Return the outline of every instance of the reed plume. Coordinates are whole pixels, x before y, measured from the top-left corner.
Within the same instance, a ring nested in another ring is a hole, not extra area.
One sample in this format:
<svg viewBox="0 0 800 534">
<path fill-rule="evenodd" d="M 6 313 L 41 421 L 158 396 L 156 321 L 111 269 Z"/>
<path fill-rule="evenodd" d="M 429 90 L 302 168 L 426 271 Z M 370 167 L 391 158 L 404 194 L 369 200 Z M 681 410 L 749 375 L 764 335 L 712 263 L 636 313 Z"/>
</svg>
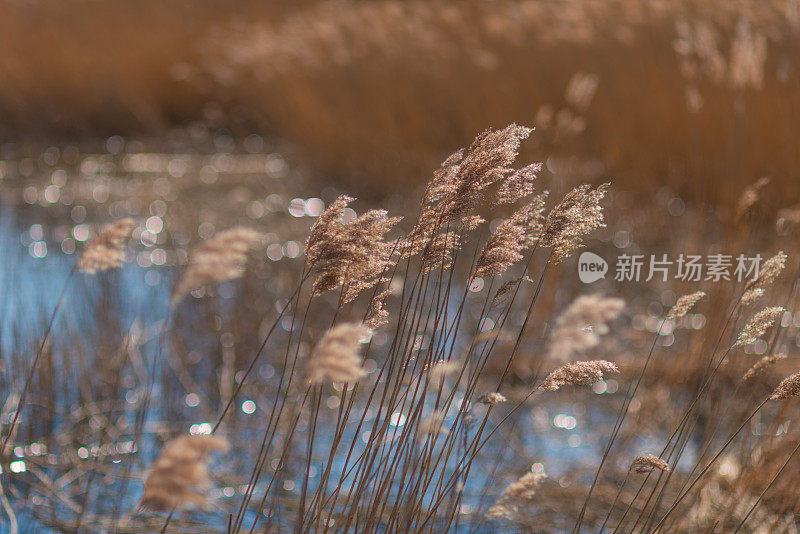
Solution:
<svg viewBox="0 0 800 534">
<path fill-rule="evenodd" d="M 686 315 L 694 306 L 697 302 L 706 296 L 706 292 L 699 291 L 694 293 L 685 295 L 679 298 L 675 304 L 669 311 L 666 318 L 673 321 Z"/>
<path fill-rule="evenodd" d="M 572 190 L 547 216 L 539 243 L 542 247 L 551 247 L 553 251 L 553 262 L 560 262 L 571 254 L 575 250 L 583 246 L 582 237 L 594 230 L 605 226 L 600 202 L 604 197 L 610 184 L 606 183 L 599 186 L 593 190 L 587 183 Z"/>
<path fill-rule="evenodd" d="M 493 308 L 505 303 L 508 299 L 515 286 L 521 283 L 523 280 L 531 283 L 535 282 L 529 277 L 525 276 L 521 278 L 515 278 L 506 282 L 498 289 L 493 298 L 491 305 Z"/>
<path fill-rule="evenodd" d="M 613 363 L 603 360 L 594 360 L 592 361 L 583 361 L 567 364 L 555 370 L 548 375 L 538 389 L 543 390 L 556 391 L 564 386 L 590 386 L 603 379 L 606 374 L 615 373 L 619 372 L 618 367 Z"/>
<path fill-rule="evenodd" d="M 318 261 L 322 255 L 326 242 L 334 238 L 335 235 L 340 232 L 344 224 L 343 220 L 345 211 L 349 204 L 356 199 L 347 195 L 340 195 L 336 200 L 326 207 L 312 226 L 309 232 L 305 247 L 306 266 L 312 265 Z"/>
<path fill-rule="evenodd" d="M 760 375 L 769 367 L 775 363 L 788 357 L 784 354 L 767 355 L 763 357 L 750 368 L 745 373 L 742 377 L 742 381 L 747 381 Z"/>
<path fill-rule="evenodd" d="M 352 323 L 346 323 L 332 327 L 326 332 L 315 348 L 307 364 L 307 370 L 308 384 L 313 385 L 321 384 L 328 380 L 338 383 L 353 383 L 367 374 L 362 367 L 362 361 L 359 351 L 359 347 L 363 340 L 370 335 L 370 330 L 362 324 Z"/>
<path fill-rule="evenodd" d="M 607 323 L 617 318 L 624 306 L 624 301 L 617 298 L 608 298 L 597 294 L 578 296 L 557 320 L 549 345 L 548 352 L 549 357 L 566 360 L 573 356 L 587 351 L 599 345 L 602 336 L 609 331 Z"/>
<path fill-rule="evenodd" d="M 205 491 L 209 485 L 209 479 L 207 471 L 207 462 L 211 452 L 228 450 L 229 444 L 224 438 L 212 435 L 184 435 L 171 440 L 166 444 L 146 475 L 144 482 L 144 492 L 139 505 L 141 509 L 157 511 L 172 511 L 192 506 L 204 506 L 207 502 Z"/>
<path fill-rule="evenodd" d="M 94 274 L 98 272 L 117 268 L 123 265 L 125 261 L 125 249 L 127 241 L 135 224 L 132 218 L 124 218 L 104 226 L 99 235 L 90 242 L 78 260 L 76 268 L 87 274 Z"/>
<path fill-rule="evenodd" d="M 241 277 L 244 273 L 249 253 L 263 243 L 264 237 L 261 233 L 247 227 L 235 227 L 219 233 L 194 249 L 190 255 L 189 261 L 180 279 L 173 290 L 171 298 L 171 305 L 176 305 L 190 292 L 203 286 L 215 284 Z"/>
<path fill-rule="evenodd" d="M 368 306 L 364 322 L 365 325 L 372 330 L 376 330 L 387 324 L 389 315 L 388 311 L 384 308 L 385 300 L 392 291 L 388 288 L 372 298 Z"/>
<path fill-rule="evenodd" d="M 479 255 L 476 266 L 475 275 L 479 277 L 490 276 L 495 276 L 503 272 L 522 258 L 522 250 L 531 245 L 538 237 L 542 227 L 542 213 L 544 212 L 546 192 L 535 197 L 526 205 L 500 224 L 489 239 Z"/>
<path fill-rule="evenodd" d="M 669 464 L 664 460 L 654 455 L 646 455 L 635 458 L 631 465 L 631 469 L 638 474 L 646 474 L 656 469 L 665 472 L 669 472 L 670 470 Z"/>
<path fill-rule="evenodd" d="M 349 221 L 344 221 L 344 210 L 354 198 L 341 195 L 333 204 L 326 209 L 312 228 L 306 247 L 306 266 L 317 270 L 318 274 L 313 285 L 313 293 L 317 295 L 340 286 L 344 287 L 342 298 L 343 304 L 352 301 L 360 292 L 377 284 L 385 269 L 392 263 L 391 256 L 396 244 L 385 242 L 385 235 L 400 221 L 400 217 L 390 218 L 385 210 L 371 210 Z"/>
<path fill-rule="evenodd" d="M 746 213 L 750 212 L 752 208 L 758 201 L 760 197 L 760 191 L 769 184 L 771 178 L 764 177 L 745 188 L 740 197 L 737 204 L 735 216 L 737 220 L 741 219 Z"/>
<path fill-rule="evenodd" d="M 740 332 L 736 342 L 734 343 L 733 347 L 754 343 L 763 336 L 767 329 L 771 327 L 775 322 L 786 310 L 782 307 L 769 307 L 757 313 L 753 317 Z"/>
<path fill-rule="evenodd" d="M 433 364 L 427 369 L 429 380 L 433 382 L 438 382 L 451 375 L 458 373 L 461 368 L 461 363 L 454 361 L 441 360 Z"/>
<path fill-rule="evenodd" d="M 784 379 L 773 392 L 770 397 L 770 400 L 783 400 L 795 397 L 800 395 L 800 371 Z"/>
<path fill-rule="evenodd" d="M 484 394 L 478 397 L 477 401 L 483 404 L 491 406 L 507 402 L 506 397 L 498 392 L 492 392 L 490 393 Z"/>
<path fill-rule="evenodd" d="M 516 159 L 521 141 L 528 137 L 532 129 L 512 124 L 503 129 L 494 131 L 488 130 L 478 135 L 468 149 L 461 149 L 448 157 L 434 174 L 422 198 L 420 215 L 416 224 L 404 242 L 404 252 L 410 256 L 424 251 L 441 236 L 440 229 L 452 225 L 462 230 L 473 230 L 483 220 L 472 213 L 487 187 L 507 177 L 513 170 L 510 166 Z M 536 169 L 529 168 L 510 175 L 516 184 L 532 180 Z M 507 199 L 520 198 L 506 190 L 503 194 Z"/>
<path fill-rule="evenodd" d="M 450 433 L 444 426 L 445 417 L 443 412 L 437 410 L 420 421 L 417 432 L 419 437 L 429 436 L 433 436 L 441 434 L 446 435 Z"/>
<path fill-rule="evenodd" d="M 786 264 L 787 256 L 782 250 L 780 252 L 768 260 L 762 265 L 759 273 L 755 280 L 751 280 L 746 286 L 741 301 L 743 305 L 747 305 L 759 298 L 764 294 L 766 288 L 774 282 L 783 270 Z"/>
<path fill-rule="evenodd" d="M 542 168 L 542 163 L 536 163 L 527 166 L 514 172 L 502 181 L 497 193 L 496 204 L 512 204 L 532 194 L 534 190 L 533 184 Z"/>
<path fill-rule="evenodd" d="M 517 480 L 506 487 L 494 505 L 488 509 L 486 516 L 491 519 L 513 519 L 520 507 L 525 505 L 532 500 L 538 487 L 547 476 L 543 473 L 536 473 L 530 472 L 525 474 Z"/>
</svg>

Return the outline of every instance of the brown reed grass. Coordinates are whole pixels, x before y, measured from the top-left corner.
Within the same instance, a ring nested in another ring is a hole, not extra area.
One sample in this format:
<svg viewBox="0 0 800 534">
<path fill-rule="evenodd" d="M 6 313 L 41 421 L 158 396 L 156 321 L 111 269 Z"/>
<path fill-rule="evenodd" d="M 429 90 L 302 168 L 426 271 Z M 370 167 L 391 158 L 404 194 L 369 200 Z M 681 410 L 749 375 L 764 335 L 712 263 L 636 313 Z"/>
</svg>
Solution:
<svg viewBox="0 0 800 534">
<path fill-rule="evenodd" d="M 212 452 L 228 450 L 230 446 L 227 440 L 218 436 L 200 435 L 184 435 L 168 441 L 144 478 L 144 492 L 139 505 L 141 509 L 170 512 L 192 506 L 203 506 L 207 504 L 207 497 L 205 492 L 210 482 L 207 471 L 207 462 Z"/>
<path fill-rule="evenodd" d="M 120 267 L 124 264 L 127 242 L 135 223 L 131 218 L 125 218 L 105 226 L 98 235 L 91 241 L 78 259 L 77 268 L 84 273 L 91 274 Z"/>
</svg>

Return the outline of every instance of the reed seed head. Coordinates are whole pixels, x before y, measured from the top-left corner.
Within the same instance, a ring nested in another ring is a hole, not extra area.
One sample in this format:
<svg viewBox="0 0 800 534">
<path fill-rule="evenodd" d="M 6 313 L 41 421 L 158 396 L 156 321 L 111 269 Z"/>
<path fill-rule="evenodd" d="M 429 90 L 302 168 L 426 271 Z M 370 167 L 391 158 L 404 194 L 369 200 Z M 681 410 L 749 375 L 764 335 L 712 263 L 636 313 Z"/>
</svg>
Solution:
<svg viewBox="0 0 800 534">
<path fill-rule="evenodd" d="M 776 354 L 763 357 L 757 362 L 743 375 L 742 380 L 747 381 L 760 375 L 769 367 L 775 363 L 787 357 L 785 354 Z"/>
<path fill-rule="evenodd" d="M 512 519 L 519 510 L 520 507 L 529 503 L 533 498 L 538 487 L 547 476 L 543 473 L 536 473 L 530 472 L 525 474 L 517 480 L 505 488 L 500 497 L 495 503 L 487 512 L 487 517 L 491 519 Z"/>
<path fill-rule="evenodd" d="M 550 342 L 548 350 L 549 357 L 564 361 L 577 354 L 583 353 L 599 345 L 602 336 L 608 332 L 607 323 L 616 319 L 624 307 L 623 299 L 604 297 L 598 294 L 578 296 L 557 320 Z"/>
<path fill-rule="evenodd" d="M 786 310 L 782 307 L 769 307 L 755 314 L 742 330 L 733 346 L 741 346 L 755 342 L 763 336 L 767 329 L 771 327 L 775 322 Z"/>
<path fill-rule="evenodd" d="M 675 304 L 670 310 L 667 315 L 667 319 L 671 320 L 675 320 L 684 316 L 692 309 L 697 302 L 706 296 L 706 292 L 699 291 L 694 293 L 685 295 L 679 298 Z"/>
<path fill-rule="evenodd" d="M 567 364 L 550 373 L 545 379 L 538 389 L 543 390 L 556 391 L 564 386 L 590 386 L 603 379 L 606 374 L 615 373 L 619 372 L 618 367 L 613 363 L 603 360 L 594 360 L 592 361 L 584 361 Z"/>
<path fill-rule="evenodd" d="M 480 277 L 497 275 L 503 272 L 522 258 L 522 250 L 534 243 L 538 238 L 542 225 L 542 214 L 544 210 L 546 194 L 540 194 L 506 220 L 502 222 L 488 240 L 477 260 L 475 275 Z"/>
<path fill-rule="evenodd" d="M 503 129 L 494 131 L 488 130 L 478 135 L 469 148 L 459 150 L 446 159 L 435 173 L 423 196 L 419 219 L 404 242 L 404 254 L 415 255 L 430 248 L 429 244 L 441 236 L 442 229 L 452 226 L 460 231 L 472 230 L 483 220 L 472 213 L 489 186 L 507 178 L 512 171 L 511 165 L 516 158 L 521 141 L 529 136 L 532 129 L 512 124 Z M 522 194 L 533 186 L 527 185 L 535 175 L 536 169 L 532 167 L 511 174 L 511 178 L 516 185 L 524 184 Z M 510 190 L 511 186 L 504 189 L 502 194 L 506 199 L 523 198 Z M 438 253 L 434 258 L 447 259 L 445 255 Z M 453 242 L 452 249 L 458 248 L 458 244 Z M 441 242 L 437 248 L 441 250 Z"/>
<path fill-rule="evenodd" d="M 190 255 L 189 261 L 180 279 L 173 290 L 171 301 L 172 306 L 177 304 L 190 292 L 203 286 L 216 284 L 243 276 L 247 262 L 249 253 L 263 243 L 264 237 L 260 232 L 246 227 L 235 227 L 218 234 L 195 248 Z"/>
<path fill-rule="evenodd" d="M 144 491 L 139 507 L 146 510 L 161 511 L 171 511 L 193 506 L 204 506 L 207 502 L 205 491 L 209 484 L 207 469 L 207 460 L 213 451 L 226 451 L 229 447 L 227 440 L 218 436 L 210 435 L 184 435 L 167 442 L 145 476 Z"/>
<path fill-rule="evenodd" d="M 342 297 L 343 304 L 352 301 L 360 292 L 377 284 L 385 269 L 391 265 L 391 255 L 397 244 L 385 242 L 385 236 L 401 218 L 388 218 L 386 210 L 371 210 L 349 221 L 344 221 L 344 209 L 354 198 L 341 195 L 333 204 L 326 209 L 312 228 L 310 237 L 307 242 L 306 263 L 309 268 L 316 268 L 318 275 L 313 286 L 313 293 L 317 295 L 342 285 L 344 289 Z"/>
<path fill-rule="evenodd" d="M 535 282 L 530 277 L 526 276 L 520 278 L 515 278 L 506 282 L 498 289 L 493 298 L 491 306 L 494 308 L 499 306 L 507 301 L 510 295 L 517 285 L 519 285 L 523 280 L 531 283 Z"/>
<path fill-rule="evenodd" d="M 462 366 L 460 362 L 454 361 L 441 360 L 435 363 L 428 368 L 428 376 L 430 381 L 436 383 L 449 376 L 456 374 L 460 371 Z"/>
<path fill-rule="evenodd" d="M 375 330 L 387 324 L 389 314 L 385 307 L 385 300 L 391 292 L 389 288 L 373 297 L 368 306 L 364 322 L 365 325 L 372 330 Z"/>
<path fill-rule="evenodd" d="M 420 421 L 417 432 L 419 437 L 430 436 L 435 436 L 441 434 L 446 435 L 450 432 L 444 426 L 445 417 L 443 412 L 437 410 Z"/>
<path fill-rule="evenodd" d="M 498 392 L 493 392 L 485 394 L 478 397 L 478 402 L 487 405 L 492 406 L 503 403 L 507 402 L 507 398 Z"/>
<path fill-rule="evenodd" d="M 513 172 L 507 178 L 503 180 L 498 190 L 496 204 L 510 204 L 518 201 L 532 194 L 534 190 L 533 184 L 542 168 L 542 163 L 535 163 Z"/>
<path fill-rule="evenodd" d="M 781 251 L 771 258 L 764 262 L 756 279 L 751 281 L 745 286 L 745 290 L 741 299 L 742 305 L 747 305 L 761 297 L 764 293 L 766 288 L 774 282 L 783 270 L 786 264 L 787 256 L 783 251 Z"/>
<path fill-rule="evenodd" d="M 783 400 L 795 397 L 800 395 L 800 371 L 784 379 L 773 392 L 770 397 L 770 400 Z"/>
<path fill-rule="evenodd" d="M 760 197 L 760 191 L 769 184 L 771 178 L 763 177 L 754 183 L 744 189 L 744 190 L 738 201 L 736 211 L 736 219 L 738 220 L 751 210 L 753 206 L 757 203 Z"/>
<path fill-rule="evenodd" d="M 638 474 L 646 474 L 656 469 L 665 472 L 669 472 L 670 470 L 669 464 L 664 460 L 654 455 L 646 455 L 635 458 L 631 465 L 631 469 Z"/>
<path fill-rule="evenodd" d="M 120 267 L 124 264 L 126 243 L 135 224 L 132 218 L 123 218 L 105 226 L 98 235 L 88 245 L 78 260 L 77 268 L 84 273 L 91 274 Z"/>
<path fill-rule="evenodd" d="M 308 384 L 313 385 L 321 384 L 328 380 L 339 383 L 353 383 L 367 374 L 362 367 L 362 360 L 359 350 L 361 342 L 370 335 L 370 330 L 362 324 L 350 323 L 346 323 L 332 327 L 326 332 L 315 348 L 308 362 L 307 368 Z"/>
<path fill-rule="evenodd" d="M 550 212 L 545 220 L 544 225 L 539 243 L 544 247 L 552 247 L 553 251 L 552 261 L 557 263 L 569 256 L 571 252 L 583 246 L 582 237 L 598 228 L 605 226 L 600 202 L 606 194 L 609 184 L 605 183 L 593 190 L 589 185 L 584 184 L 574 189 Z"/>
</svg>

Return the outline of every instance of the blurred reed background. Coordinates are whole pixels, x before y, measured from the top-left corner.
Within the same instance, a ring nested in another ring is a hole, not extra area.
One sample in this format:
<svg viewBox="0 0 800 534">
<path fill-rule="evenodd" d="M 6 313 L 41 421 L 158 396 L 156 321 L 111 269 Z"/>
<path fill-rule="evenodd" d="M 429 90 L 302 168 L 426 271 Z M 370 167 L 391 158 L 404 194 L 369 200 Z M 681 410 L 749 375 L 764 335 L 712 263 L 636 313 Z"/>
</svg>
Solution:
<svg viewBox="0 0 800 534">
<path fill-rule="evenodd" d="M 798 199 L 794 184 L 800 169 L 800 100 L 798 62 L 800 47 L 800 9 L 796 0 L 752 1 L 707 0 L 703 2 L 647 0 L 577 1 L 366 1 L 230 2 L 211 1 L 5 1 L 0 4 L 0 130 L 4 139 L 154 135 L 199 121 L 243 136 L 254 131 L 289 140 L 303 151 L 303 158 L 328 177 L 380 196 L 412 178 L 423 184 L 428 169 L 479 131 L 514 121 L 538 127 L 524 156 L 553 158 L 547 167 L 561 178 L 597 179 L 611 175 L 618 187 L 647 195 L 663 184 L 697 202 L 733 201 L 742 187 L 762 176 L 772 176 L 772 195 L 784 202 Z"/>
</svg>

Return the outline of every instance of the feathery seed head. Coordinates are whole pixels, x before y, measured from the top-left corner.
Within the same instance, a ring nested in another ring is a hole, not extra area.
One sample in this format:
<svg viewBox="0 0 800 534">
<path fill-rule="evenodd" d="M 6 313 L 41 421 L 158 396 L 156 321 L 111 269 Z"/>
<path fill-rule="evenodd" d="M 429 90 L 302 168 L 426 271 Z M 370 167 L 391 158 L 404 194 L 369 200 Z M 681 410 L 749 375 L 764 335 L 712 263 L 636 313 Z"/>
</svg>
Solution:
<svg viewBox="0 0 800 534">
<path fill-rule="evenodd" d="M 607 323 L 617 318 L 624 306 L 623 299 L 604 297 L 598 294 L 578 296 L 557 320 L 550 342 L 548 350 L 549 356 L 563 361 L 576 354 L 582 353 L 599 345 L 601 336 L 608 332 Z"/>
<path fill-rule="evenodd" d="M 207 460 L 213 451 L 226 451 L 229 447 L 227 440 L 218 436 L 210 435 L 183 435 L 168 442 L 150 468 L 144 480 L 144 493 L 138 506 L 144 510 L 170 511 L 191 506 L 204 506 L 207 501 L 205 490 L 209 484 L 207 469 Z"/>
<path fill-rule="evenodd" d="M 533 183 L 542 168 L 542 163 L 535 163 L 513 172 L 507 178 L 503 180 L 498 190 L 496 203 L 497 205 L 514 203 L 532 194 L 534 190 Z"/>
<path fill-rule="evenodd" d="M 763 336 L 767 329 L 771 327 L 775 322 L 786 310 L 782 307 L 769 307 L 755 314 L 742 330 L 733 346 L 735 347 L 753 343 Z"/>
<path fill-rule="evenodd" d="M 440 360 L 432 365 L 427 369 L 429 380 L 435 383 L 439 382 L 448 376 L 458 373 L 461 369 L 461 365 L 459 362 L 455 361 Z"/>
<path fill-rule="evenodd" d="M 507 398 L 498 392 L 492 392 L 490 393 L 484 394 L 478 397 L 478 402 L 487 405 L 491 406 L 506 402 Z"/>
<path fill-rule="evenodd" d="M 520 278 L 515 278 L 505 283 L 498 289 L 493 298 L 491 306 L 494 308 L 502 304 L 507 301 L 510 294 L 518 284 L 520 284 L 523 280 L 532 283 L 534 282 L 530 277 L 526 276 Z"/>
<path fill-rule="evenodd" d="M 308 383 L 312 385 L 321 384 L 328 380 L 339 383 L 353 383 L 367 374 L 362 367 L 362 359 L 359 353 L 359 347 L 362 341 L 369 336 L 370 330 L 362 324 L 350 323 L 346 323 L 332 327 L 326 332 L 315 348 L 307 364 Z"/>
<path fill-rule="evenodd" d="M 528 472 L 505 488 L 500 497 L 495 503 L 487 512 L 487 517 L 494 519 L 512 519 L 519 510 L 520 507 L 528 503 L 533 499 L 536 490 L 541 483 L 547 476 L 543 473 Z"/>
<path fill-rule="evenodd" d="M 320 217 L 313 227 L 307 244 L 306 263 L 309 268 L 316 268 L 318 275 L 313 286 L 313 293 L 317 295 L 342 285 L 345 289 L 342 299 L 344 304 L 351 301 L 363 290 L 374 286 L 383 272 L 391 263 L 391 255 L 396 245 L 385 241 L 385 236 L 401 218 L 388 218 L 386 210 L 371 210 L 346 223 L 343 219 L 344 209 L 353 198 L 341 195 Z"/>
<path fill-rule="evenodd" d="M 429 436 L 433 436 L 441 434 L 446 435 L 450 432 L 444 426 L 445 417 L 443 412 L 437 410 L 422 420 L 419 424 L 417 433 L 419 437 Z"/>
<path fill-rule="evenodd" d="M 180 302 L 188 293 L 203 286 L 215 284 L 241 277 L 244 273 L 249 253 L 263 243 L 264 237 L 261 233 L 247 227 L 235 227 L 218 234 L 195 248 L 190 255 L 189 261 L 180 279 L 173 290 L 171 301 L 173 306 Z"/>
<path fill-rule="evenodd" d="M 313 265 L 317 260 L 321 254 L 321 248 L 325 247 L 325 242 L 334 236 L 340 231 L 343 224 L 342 220 L 344 215 L 344 211 L 350 203 L 354 201 L 354 198 L 346 195 L 341 195 L 325 209 L 311 228 L 306 242 L 305 251 L 306 261 L 307 265 Z"/>
<path fill-rule="evenodd" d="M 655 469 L 657 469 L 663 472 L 669 472 L 670 470 L 669 464 L 664 460 L 653 455 L 645 455 L 636 458 L 632 463 L 630 468 L 638 474 L 645 474 L 650 472 Z"/>
<path fill-rule="evenodd" d="M 670 310 L 667 315 L 667 319 L 674 320 L 685 316 L 693 307 L 697 302 L 706 296 L 706 292 L 699 291 L 694 293 L 685 295 L 679 298 L 675 304 Z"/>
<path fill-rule="evenodd" d="M 784 379 L 773 392 L 769 400 L 783 400 L 795 397 L 800 395 L 800 371 Z"/>
<path fill-rule="evenodd" d="M 77 267 L 82 272 L 90 274 L 120 267 L 124 264 L 126 242 L 130 235 L 135 223 L 131 218 L 123 218 L 107 225 L 101 230 L 100 234 L 91 241 L 78 260 Z"/>
<path fill-rule="evenodd" d="M 782 250 L 780 252 L 768 260 L 762 265 L 757 278 L 751 281 L 745 286 L 745 290 L 741 300 L 743 305 L 747 305 L 759 298 L 764 294 L 766 288 L 774 282 L 783 270 L 786 264 L 787 256 Z"/>
<path fill-rule="evenodd" d="M 440 236 L 443 228 L 451 226 L 461 230 L 473 230 L 482 220 L 472 213 L 487 187 L 507 177 L 512 171 L 510 166 L 516 158 L 521 141 L 529 136 L 532 129 L 512 124 L 503 129 L 494 131 L 488 130 L 478 135 L 468 149 L 459 151 L 450 156 L 435 173 L 422 199 L 419 219 L 404 242 L 404 254 L 415 255 L 429 248 L 429 244 Z M 512 175 L 514 182 L 521 185 L 531 180 L 536 172 L 535 168 L 528 168 Z M 504 196 L 511 199 L 516 195 L 506 190 Z M 446 256 L 439 253 L 435 257 L 446 261 Z M 453 243 L 452 248 L 457 248 L 459 244 Z"/>
<path fill-rule="evenodd" d="M 389 312 L 384 308 L 385 300 L 392 291 L 388 288 L 372 298 L 368 306 L 364 322 L 365 326 L 373 330 L 375 330 L 385 325 L 388 321 Z"/>
<path fill-rule="evenodd" d="M 768 367 L 781 360 L 787 357 L 785 354 L 776 354 L 763 357 L 757 362 L 743 375 L 742 380 L 747 381 L 763 373 Z"/>
<path fill-rule="evenodd" d="M 744 190 L 738 201 L 736 211 L 736 219 L 739 220 L 757 203 L 760 197 L 760 190 L 770 183 L 770 177 L 762 177 L 762 178 L 744 189 Z"/>
<path fill-rule="evenodd" d="M 535 242 L 541 230 L 542 214 L 545 206 L 544 201 L 547 193 L 539 195 L 499 225 L 487 242 L 477 260 L 475 275 L 480 277 L 498 275 L 522 258 L 521 251 Z"/>
<path fill-rule="evenodd" d="M 583 236 L 598 228 L 605 226 L 600 202 L 604 197 L 610 184 L 606 183 L 599 186 L 593 190 L 586 184 L 579 186 L 566 195 L 562 201 L 551 211 L 545 220 L 539 243 L 544 247 L 553 247 L 553 260 L 557 263 L 569 256 L 571 252 L 583 245 L 582 240 Z"/>
<path fill-rule="evenodd" d="M 596 382 L 603 379 L 606 374 L 615 373 L 619 372 L 618 367 L 613 363 L 603 360 L 595 360 L 591 361 L 583 361 L 567 364 L 550 373 L 539 387 L 538 390 L 543 390 L 556 391 L 564 386 L 590 386 Z"/>
</svg>

